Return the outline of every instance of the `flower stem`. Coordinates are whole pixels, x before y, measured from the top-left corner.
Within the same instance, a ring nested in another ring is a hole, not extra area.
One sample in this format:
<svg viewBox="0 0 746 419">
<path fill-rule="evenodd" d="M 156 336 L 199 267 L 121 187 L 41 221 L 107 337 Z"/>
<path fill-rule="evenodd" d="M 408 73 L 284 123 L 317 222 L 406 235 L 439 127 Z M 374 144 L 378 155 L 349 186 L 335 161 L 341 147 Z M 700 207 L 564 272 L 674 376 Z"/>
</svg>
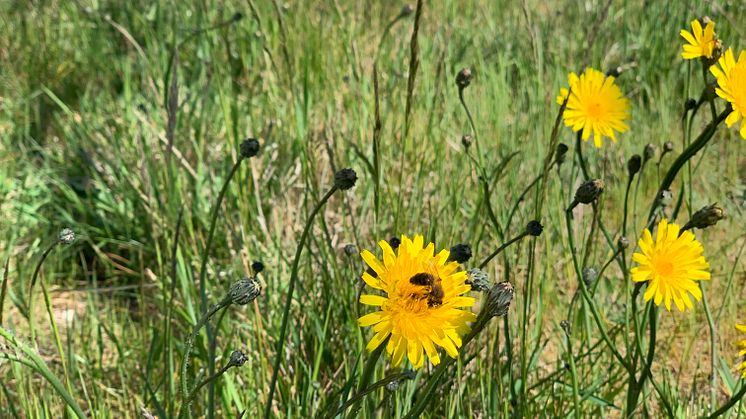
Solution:
<svg viewBox="0 0 746 419">
<path fill-rule="evenodd" d="M 272 402 L 275 390 L 282 357 L 282 352 L 286 335 L 292 298 L 297 280 L 300 257 L 315 217 L 332 195 L 337 191 L 338 188 L 335 184 L 322 198 L 313 209 L 306 223 L 296 250 L 295 256 L 291 270 L 291 275 L 283 313 L 280 331 L 276 347 L 273 368 L 268 397 L 266 401 L 265 412 L 265 418 L 269 419 L 271 415 Z"/>
<path fill-rule="evenodd" d="M 377 362 L 380 357 L 390 338 L 390 334 L 381 344 L 370 353 L 365 365 L 358 385 L 358 390 L 351 400 L 342 405 L 338 410 L 335 416 L 341 413 L 350 405 L 352 405 L 351 414 L 355 416 L 360 408 L 360 404 L 364 395 L 367 394 L 366 391 L 373 376 Z"/>
<path fill-rule="evenodd" d="M 504 243 L 500 246 L 491 254 L 487 257 L 482 262 L 479 266 L 480 269 L 482 269 L 496 256 L 506 248 L 512 244 L 516 242 L 530 234 L 524 231 L 519 234 L 508 241 Z"/>
</svg>

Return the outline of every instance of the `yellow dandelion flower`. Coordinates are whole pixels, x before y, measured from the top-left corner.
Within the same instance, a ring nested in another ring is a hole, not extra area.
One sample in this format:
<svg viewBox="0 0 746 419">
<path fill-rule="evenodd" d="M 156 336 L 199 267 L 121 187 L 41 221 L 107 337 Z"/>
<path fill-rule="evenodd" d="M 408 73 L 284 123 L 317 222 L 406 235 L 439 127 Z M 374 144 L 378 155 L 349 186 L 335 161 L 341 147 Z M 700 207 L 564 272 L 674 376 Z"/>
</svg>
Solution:
<svg viewBox="0 0 746 419">
<path fill-rule="evenodd" d="M 710 67 L 710 70 L 717 80 L 718 86 L 716 90 L 717 95 L 729 102 L 732 106 L 733 110 L 727 117 L 725 121 L 727 126 L 731 127 L 742 118 L 746 118 L 746 51 L 741 51 L 737 61 L 734 58 L 734 53 L 730 47 L 718 60 L 719 67 L 714 65 Z M 742 121 L 740 125 L 740 134 L 746 141 L 746 121 Z"/>
<path fill-rule="evenodd" d="M 574 132 L 582 131 L 582 140 L 587 141 L 590 137 L 591 131 L 594 135 L 594 143 L 597 148 L 601 147 L 604 135 L 616 143 L 615 131 L 624 132 L 630 128 L 623 122 L 629 118 L 629 100 L 624 97 L 613 76 L 605 77 L 603 73 L 592 68 L 587 68 L 584 73 L 578 76 L 574 73 L 569 74 L 568 79 L 570 90 L 562 87 L 556 102 L 561 105 L 570 94 L 563 116 L 565 125 L 572 128 Z"/>
<path fill-rule="evenodd" d="M 696 59 L 700 57 L 711 58 L 714 50 L 717 44 L 717 39 L 714 33 L 715 24 L 712 20 L 708 21 L 704 29 L 699 20 L 696 19 L 691 22 L 692 32 L 682 29 L 679 34 L 689 43 L 683 45 L 681 54 L 684 59 Z"/>
<path fill-rule="evenodd" d="M 680 226 L 674 223 L 669 223 L 664 219 L 658 225 L 658 229 L 655 242 L 650 231 L 646 228 L 638 243 L 641 253 L 633 253 L 633 260 L 640 265 L 631 269 L 632 280 L 636 282 L 642 282 L 647 281 L 647 288 L 643 300 L 648 301 L 654 298 L 654 303 L 659 306 L 662 301 L 670 312 L 672 300 L 680 311 L 693 307 L 688 294 L 692 295 L 698 302 L 702 296 L 697 280 L 710 280 L 709 264 L 702 255 L 703 248 L 690 231 L 685 231 L 680 234 Z"/>
<path fill-rule="evenodd" d="M 387 295 L 362 295 L 359 302 L 381 309 L 358 318 L 360 327 L 372 326 L 375 334 L 367 345 L 367 351 L 373 351 L 390 336 L 386 349 L 392 360 L 392 366 L 396 367 L 402 363 L 405 353 L 415 369 L 424 365 L 423 351 L 435 366 L 441 361 L 435 345 L 443 348 L 449 356 L 456 358 L 462 343 L 461 337 L 470 330 L 470 323 L 477 319 L 473 312 L 460 309 L 473 306 L 476 299 L 462 295 L 470 291 L 470 285 L 466 284 L 467 274 L 460 269 L 457 262 L 448 262 L 449 250 L 443 250 L 435 255 L 433 242 L 424 247 L 424 238 L 417 234 L 413 240 L 403 235 L 396 254 L 385 240 L 378 242 L 383 252 L 383 262 L 366 249 L 360 254 L 364 260 L 376 273 L 375 277 L 366 272 L 362 277 L 367 285 Z"/>
<path fill-rule="evenodd" d="M 741 377 L 746 378 L 746 338 L 737 342 L 737 345 L 739 348 L 738 356 L 742 358 L 741 362 L 737 365 L 736 369 L 740 371 Z M 736 324 L 735 327 L 740 332 L 746 333 L 746 324 Z"/>
</svg>

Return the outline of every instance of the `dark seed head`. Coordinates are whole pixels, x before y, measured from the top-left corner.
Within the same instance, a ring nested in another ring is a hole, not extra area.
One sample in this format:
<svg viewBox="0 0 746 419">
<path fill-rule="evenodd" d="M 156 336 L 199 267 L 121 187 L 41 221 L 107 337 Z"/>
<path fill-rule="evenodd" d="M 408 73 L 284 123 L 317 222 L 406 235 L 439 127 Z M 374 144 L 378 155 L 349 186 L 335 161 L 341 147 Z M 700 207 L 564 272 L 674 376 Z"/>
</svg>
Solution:
<svg viewBox="0 0 746 419">
<path fill-rule="evenodd" d="M 257 139 L 253 138 L 248 138 L 242 142 L 240 146 L 240 153 L 243 158 L 250 158 L 255 156 L 259 153 L 260 149 L 260 145 Z"/>
<path fill-rule="evenodd" d="M 459 263 L 464 263 L 468 261 L 472 256 L 472 252 L 470 246 L 467 244 L 457 244 L 452 246 L 450 250 L 450 255 L 448 259 L 451 261 L 455 261 Z"/>
<path fill-rule="evenodd" d="M 593 202 L 600 196 L 604 189 L 605 185 L 602 179 L 594 179 L 585 182 L 578 188 L 575 194 L 575 200 L 579 203 L 585 204 L 589 204 Z"/>
<path fill-rule="evenodd" d="M 526 226 L 526 230 L 525 230 L 528 234 L 532 236 L 537 237 L 541 235 L 543 231 L 543 227 L 539 221 L 535 220 L 531 220 Z"/>
<path fill-rule="evenodd" d="M 470 68 L 463 68 L 457 75 L 456 79 L 456 83 L 459 89 L 464 89 L 469 86 L 472 79 L 472 74 Z"/>
<path fill-rule="evenodd" d="M 340 169 L 337 173 L 336 172 L 334 178 L 336 187 L 341 190 L 349 190 L 355 185 L 357 178 L 356 172 L 350 168 Z"/>
<path fill-rule="evenodd" d="M 636 174 L 638 173 L 641 167 L 642 163 L 642 158 L 639 154 L 634 154 L 628 161 L 627 165 L 628 171 L 628 175 L 630 179 Z"/>
</svg>

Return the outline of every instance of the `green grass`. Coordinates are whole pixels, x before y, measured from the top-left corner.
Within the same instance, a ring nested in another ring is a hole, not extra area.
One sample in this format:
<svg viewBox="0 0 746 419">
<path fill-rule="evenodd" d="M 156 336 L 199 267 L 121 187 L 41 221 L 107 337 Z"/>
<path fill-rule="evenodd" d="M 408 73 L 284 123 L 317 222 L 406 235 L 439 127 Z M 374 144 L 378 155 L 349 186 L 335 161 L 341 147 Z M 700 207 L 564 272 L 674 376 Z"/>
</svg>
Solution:
<svg viewBox="0 0 746 419">
<path fill-rule="evenodd" d="M 613 356 L 581 299 L 568 338 L 560 324 L 578 287 L 563 213 L 581 179 L 572 157 L 575 134 L 561 125 L 558 139 L 570 147 L 567 164 L 548 173 L 545 198 L 531 190 L 508 226 L 507 218 L 520 193 L 542 170 L 558 108 L 555 98 L 568 73 L 590 65 L 603 71 L 622 66 L 618 83 L 632 103 L 631 129 L 614 145 L 583 149 L 592 173 L 606 181 L 601 216 L 614 242 L 621 228 L 627 159 L 646 145 L 673 141 L 676 151 L 645 168 L 640 186 L 630 197 L 629 239 L 633 248 L 661 178 L 684 146 L 680 120 L 686 98 L 699 98 L 703 83 L 698 64 L 681 60 L 679 30 L 701 14 L 714 18 L 718 36 L 737 51 L 746 47 L 746 8 L 740 0 L 670 2 L 612 0 L 579 2 L 507 1 L 425 2 L 419 30 L 419 57 L 409 121 L 405 117 L 414 13 L 396 22 L 381 43 L 385 27 L 400 13 L 402 4 L 334 1 L 275 3 L 271 1 L 134 2 L 52 1 L 0 3 L 0 263 L 8 262 L 7 291 L 2 307 L 2 325 L 38 355 L 89 417 L 138 417 L 141 405 L 158 417 L 174 417 L 180 408 L 179 373 L 187 338 L 202 313 L 198 281 L 213 205 L 246 136 L 260 138 L 262 154 L 241 164 L 222 203 L 206 271 L 207 303 L 217 303 L 236 279 L 251 275 L 251 261 L 263 261 L 262 295 L 248 306 L 230 306 L 218 326 L 216 368 L 223 366 L 234 349 L 244 351 L 249 361 L 215 380 L 215 417 L 255 417 L 264 413 L 294 253 L 310 211 L 332 184 L 335 170 L 352 166 L 359 176 L 355 189 L 335 193 L 314 222 L 299 263 L 299 272 L 272 413 L 277 416 L 311 417 L 351 396 L 367 357 L 363 349 L 372 332 L 358 328 L 356 318 L 367 310 L 357 302 L 363 261 L 344 252 L 347 243 L 374 251 L 378 240 L 401 234 L 422 234 L 441 248 L 468 242 L 476 256 L 463 266 L 472 268 L 504 241 L 520 232 L 541 205 L 542 237 L 519 241 L 486 267 L 491 279 L 511 281 L 516 291 L 507 321 L 493 320 L 461 354 L 458 363 L 448 371 L 426 413 L 430 417 L 502 416 L 514 413 L 528 417 L 624 416 L 628 389 L 627 374 Z M 729 216 L 712 228 L 696 231 L 711 265 L 713 281 L 703 285 L 716 330 L 713 346 L 702 302 L 686 313 L 659 311 L 657 351 L 651 374 L 660 393 L 648 382 L 633 415 L 666 416 L 665 403 L 680 417 L 696 417 L 716 410 L 739 388 L 735 323 L 744 321 L 746 221 L 746 144 L 734 129 L 722 128 L 673 183 L 674 201 L 687 186 L 678 223 L 706 204 L 718 202 Z M 7 341 L 0 339 L 0 417 L 75 417 L 65 399 L 31 367 L 8 359 L 26 356 Z M 393 391 L 380 387 L 366 397 L 360 415 L 402 417 L 410 410 L 435 369 L 428 365 Z M 455 76 L 462 67 L 470 67 L 475 77 L 463 94 L 475 121 L 481 158 L 490 173 L 504 163 L 487 196 L 504 231 L 497 231 L 489 216 L 478 172 L 461 146 L 461 135 L 473 133 L 458 97 Z M 594 298 L 614 342 L 624 350 L 625 278 L 615 262 L 605 272 Z M 592 225 L 592 210 L 584 206 L 572 225 L 583 266 L 601 267 L 615 251 Z M 49 316 L 40 283 L 29 293 L 30 281 L 39 259 L 65 226 L 79 235 L 74 245 L 54 248 L 39 277 L 52 301 Z M 197 337 L 188 376 L 191 384 L 207 375 L 207 333 Z M 380 146 L 373 154 L 375 103 L 372 69 L 376 56 L 381 120 Z M 590 354 L 574 362 L 580 411 L 576 410 L 567 354 Z M 207 415 L 207 389 L 198 394 L 192 414 Z M 705 108 L 694 118 L 693 139 L 711 118 Z M 374 381 L 392 372 L 385 355 L 377 363 Z M 370 167 L 380 161 L 380 204 L 376 206 L 376 180 Z M 170 108 L 175 119 L 172 154 L 168 154 Z M 505 323 L 509 327 L 512 347 L 506 349 Z M 729 416 L 745 416 L 738 404 Z M 173 79 L 179 94 L 169 97 Z M 640 320 L 646 308 L 639 298 Z"/>
</svg>

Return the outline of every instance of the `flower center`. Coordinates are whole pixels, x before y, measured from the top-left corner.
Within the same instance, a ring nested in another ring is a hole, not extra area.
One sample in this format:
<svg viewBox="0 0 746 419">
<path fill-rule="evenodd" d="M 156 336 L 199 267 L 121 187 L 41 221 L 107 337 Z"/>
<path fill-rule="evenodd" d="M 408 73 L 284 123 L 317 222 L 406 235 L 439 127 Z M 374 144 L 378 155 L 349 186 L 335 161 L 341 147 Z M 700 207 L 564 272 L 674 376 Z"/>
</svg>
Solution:
<svg viewBox="0 0 746 419">
<path fill-rule="evenodd" d="M 587 111 L 590 117 L 598 119 L 601 116 L 603 112 L 602 107 L 600 102 L 595 102 L 591 104 L 588 107 Z"/>
<path fill-rule="evenodd" d="M 656 272 L 659 276 L 665 277 L 671 275 L 674 269 L 674 265 L 670 261 L 666 260 L 657 260 L 653 265 Z"/>
</svg>

